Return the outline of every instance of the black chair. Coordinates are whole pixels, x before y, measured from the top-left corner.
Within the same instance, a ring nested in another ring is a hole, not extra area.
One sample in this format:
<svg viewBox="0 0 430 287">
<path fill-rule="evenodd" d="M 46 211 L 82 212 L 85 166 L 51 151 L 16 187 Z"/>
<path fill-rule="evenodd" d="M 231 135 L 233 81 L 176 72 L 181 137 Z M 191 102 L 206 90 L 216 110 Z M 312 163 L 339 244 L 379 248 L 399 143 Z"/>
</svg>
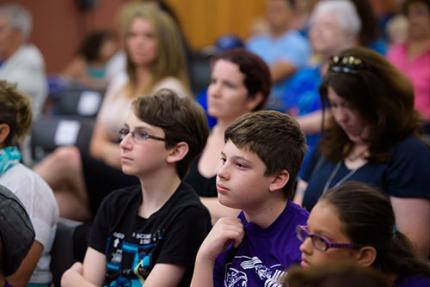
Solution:
<svg viewBox="0 0 430 287">
<path fill-rule="evenodd" d="M 94 119 L 78 117 L 56 116 L 50 117 L 37 119 L 33 124 L 31 136 L 31 151 L 33 159 L 36 162 L 40 161 L 48 154 L 58 147 L 72 145 L 77 146 L 82 152 L 88 152 L 89 145 L 94 127 L 95 121 Z"/>
<path fill-rule="evenodd" d="M 191 85 L 192 90 L 195 95 L 203 89 L 207 88 L 209 84 L 210 80 L 210 64 L 209 57 L 203 53 L 196 52 L 192 54 L 189 64 L 189 70 Z"/>
<path fill-rule="evenodd" d="M 98 90 L 94 90 L 82 88 L 73 87 L 71 88 L 67 88 L 52 94 L 49 96 L 53 106 L 53 115 L 75 116 L 95 118 L 101 106 L 102 100 L 103 102 L 104 91 Z"/>
<path fill-rule="evenodd" d="M 54 241 L 51 251 L 51 258 L 50 269 L 52 273 L 53 279 L 53 283 L 55 287 L 60 287 L 61 277 L 66 270 L 72 266 L 75 261 L 74 248 L 74 236 L 75 230 L 83 223 L 67 219 L 61 217 L 57 225 L 56 235 Z"/>
</svg>

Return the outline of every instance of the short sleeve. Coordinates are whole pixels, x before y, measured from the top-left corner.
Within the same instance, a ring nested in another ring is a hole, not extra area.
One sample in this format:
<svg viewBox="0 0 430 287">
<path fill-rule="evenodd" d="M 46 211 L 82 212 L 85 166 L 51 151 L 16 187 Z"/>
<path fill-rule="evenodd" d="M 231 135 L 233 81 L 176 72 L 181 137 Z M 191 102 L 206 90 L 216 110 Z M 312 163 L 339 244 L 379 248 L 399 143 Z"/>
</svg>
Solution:
<svg viewBox="0 0 430 287">
<path fill-rule="evenodd" d="M 191 207 L 181 213 L 173 223 L 166 234 L 164 244 L 160 251 L 160 254 L 156 263 L 163 263 L 187 266 L 193 265 L 198 250 L 200 246 L 210 229 L 210 216 L 206 209 Z"/>
<path fill-rule="evenodd" d="M 294 66 L 298 69 L 302 67 L 305 67 L 308 62 L 309 58 L 311 54 L 310 47 L 306 39 L 300 35 L 296 32 L 294 32 L 294 37 L 291 37 L 290 43 L 288 46 L 289 48 L 285 50 L 285 55 L 281 58 Z"/>
<path fill-rule="evenodd" d="M 430 199 L 430 150 L 428 146 L 418 140 L 419 139 L 412 138 L 400 143 L 394 150 L 389 164 L 386 171 L 384 187 L 383 188 L 386 193 L 391 196 L 406 198 L 425 198 Z"/>
<path fill-rule="evenodd" d="M 58 207 L 52 190 L 40 176 L 28 168 L 21 164 L 17 164 L 0 177 L 0 183 L 10 189 L 19 199 L 21 201 L 30 217 L 35 233 L 35 239 L 43 245 L 45 249 L 49 250 L 55 233 L 55 230 L 59 215 Z"/>
</svg>

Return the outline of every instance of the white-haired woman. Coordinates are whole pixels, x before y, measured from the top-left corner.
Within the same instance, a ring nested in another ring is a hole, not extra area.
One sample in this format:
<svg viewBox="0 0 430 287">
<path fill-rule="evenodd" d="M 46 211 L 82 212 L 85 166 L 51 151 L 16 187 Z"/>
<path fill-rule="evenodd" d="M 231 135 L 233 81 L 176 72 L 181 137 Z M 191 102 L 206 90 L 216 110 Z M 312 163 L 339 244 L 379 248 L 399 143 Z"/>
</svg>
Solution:
<svg viewBox="0 0 430 287">
<path fill-rule="evenodd" d="M 289 108 L 286 112 L 296 117 L 307 136 L 307 141 L 310 151 L 311 151 L 319 140 L 319 135 L 322 119 L 319 87 L 322 81 L 322 77 L 325 72 L 327 63 L 329 58 L 334 55 L 345 49 L 355 46 L 358 41 L 358 37 L 361 27 L 361 22 L 354 5 L 348 0 L 333 0 L 329 1 L 321 1 L 315 6 L 310 18 L 310 29 L 309 34 L 313 51 L 317 62 L 301 70 L 292 78 L 288 89 L 283 98 L 286 102 Z M 308 158 L 305 157 L 304 167 L 307 163 Z M 300 201 L 299 197 L 301 196 L 300 191 L 297 200 Z"/>
</svg>

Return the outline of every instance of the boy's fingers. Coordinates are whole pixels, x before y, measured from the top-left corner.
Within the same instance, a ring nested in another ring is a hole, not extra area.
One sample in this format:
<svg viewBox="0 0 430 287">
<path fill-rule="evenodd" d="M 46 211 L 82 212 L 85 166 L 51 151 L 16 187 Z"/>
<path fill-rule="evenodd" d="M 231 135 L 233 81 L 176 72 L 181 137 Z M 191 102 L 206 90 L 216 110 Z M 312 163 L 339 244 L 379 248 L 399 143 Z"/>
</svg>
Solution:
<svg viewBox="0 0 430 287">
<path fill-rule="evenodd" d="M 75 271 L 79 273 L 82 273 L 83 267 L 82 263 L 78 262 L 77 262 L 75 263 L 74 263 L 70 269 Z"/>
</svg>

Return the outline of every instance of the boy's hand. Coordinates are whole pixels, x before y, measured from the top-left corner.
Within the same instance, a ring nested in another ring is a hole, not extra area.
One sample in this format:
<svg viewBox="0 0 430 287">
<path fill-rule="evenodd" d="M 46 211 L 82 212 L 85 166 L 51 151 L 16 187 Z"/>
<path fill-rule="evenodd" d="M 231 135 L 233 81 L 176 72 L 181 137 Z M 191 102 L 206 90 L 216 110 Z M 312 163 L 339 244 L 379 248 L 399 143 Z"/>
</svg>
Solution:
<svg viewBox="0 0 430 287">
<path fill-rule="evenodd" d="M 197 256 L 202 259 L 214 262 L 217 256 L 226 248 L 229 243 L 233 243 L 234 247 L 237 247 L 241 242 L 244 236 L 244 231 L 243 226 L 239 218 L 229 218 L 225 217 L 218 220 L 206 238 L 203 242 L 200 248 Z"/>
<path fill-rule="evenodd" d="M 82 263 L 78 262 L 77 262 L 71 266 L 63 275 L 61 279 L 61 286 L 64 287 L 71 287 L 75 286 L 78 287 L 98 287 L 94 284 L 93 284 L 84 278 L 83 274 L 84 270 Z"/>
<path fill-rule="evenodd" d="M 80 281 L 80 280 L 83 276 L 83 267 L 82 263 L 78 262 L 75 262 L 69 269 L 65 271 L 61 279 L 61 286 L 63 287 L 74 286 L 75 283 Z"/>
<path fill-rule="evenodd" d="M 213 287 L 213 271 L 216 258 L 226 248 L 229 243 L 233 243 L 236 248 L 240 244 L 244 236 L 244 230 L 241 221 L 237 218 L 230 218 L 224 217 L 219 219 L 203 242 L 198 252 L 195 265 L 192 281 L 190 287 L 197 287 L 204 286 Z"/>
</svg>

